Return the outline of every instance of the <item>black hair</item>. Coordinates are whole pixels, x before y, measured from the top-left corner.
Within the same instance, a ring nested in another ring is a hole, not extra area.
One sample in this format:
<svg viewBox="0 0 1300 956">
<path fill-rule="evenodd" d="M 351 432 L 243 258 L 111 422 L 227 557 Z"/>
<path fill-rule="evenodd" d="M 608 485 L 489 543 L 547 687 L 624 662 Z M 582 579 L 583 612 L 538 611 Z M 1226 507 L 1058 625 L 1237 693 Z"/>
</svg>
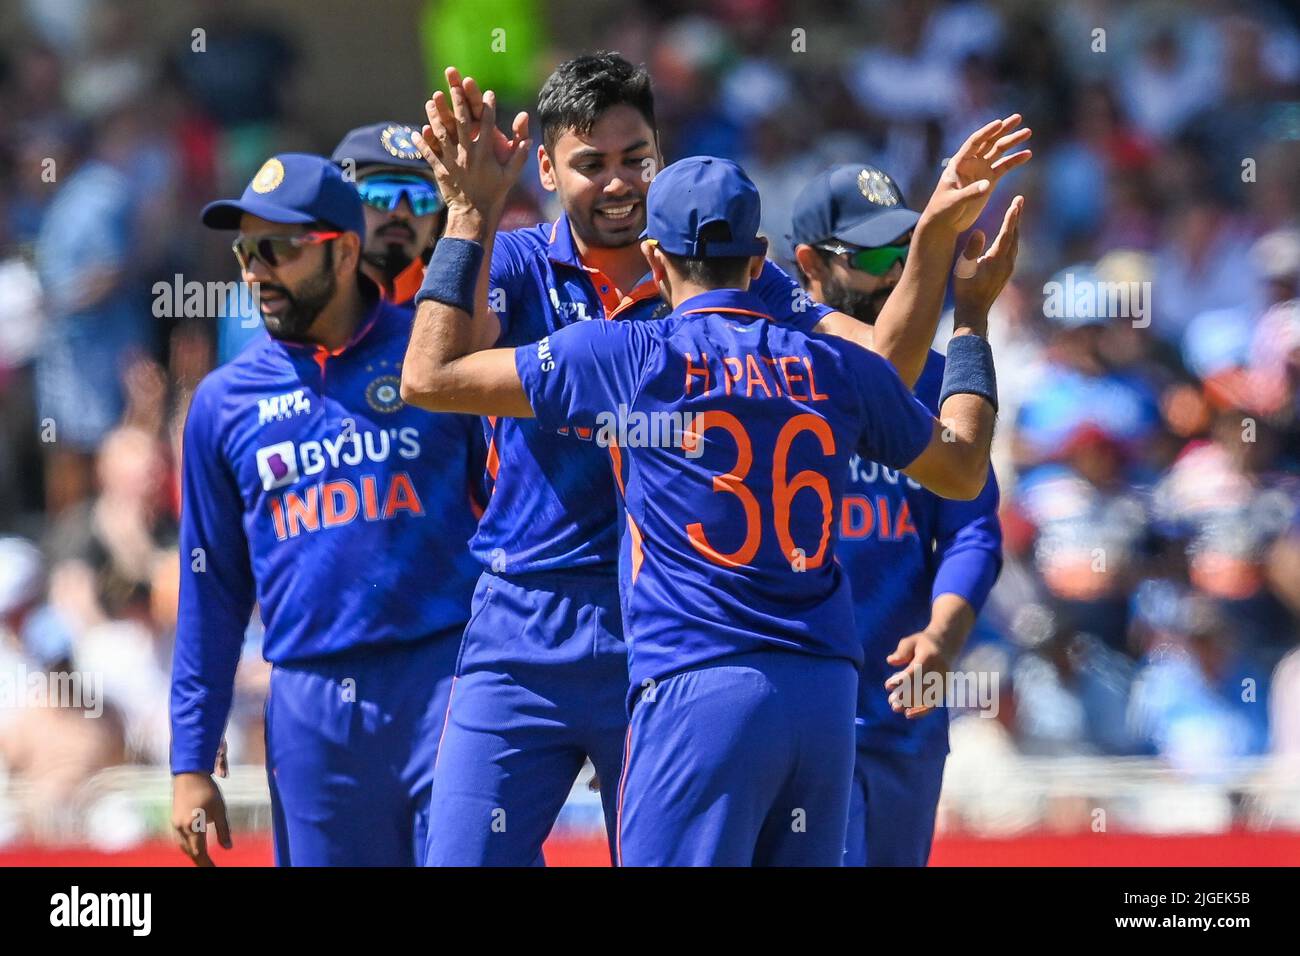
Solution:
<svg viewBox="0 0 1300 956">
<path fill-rule="evenodd" d="M 744 283 L 750 266 L 750 258 L 743 256 L 700 258 L 685 257 L 663 251 L 666 257 L 678 273 L 689 282 L 709 288 L 740 288 Z M 698 238 L 706 243 L 710 241 L 731 241 L 731 228 L 724 222 L 709 222 L 700 230 Z"/>
<path fill-rule="evenodd" d="M 644 66 L 634 66 L 618 53 L 602 51 L 576 57 L 560 64 L 544 83 L 539 95 L 537 111 L 545 146 L 549 152 L 563 133 L 570 130 L 583 135 L 589 133 L 602 114 L 612 107 L 625 104 L 635 108 L 652 128 L 656 129 L 653 96 L 649 74 Z"/>
</svg>

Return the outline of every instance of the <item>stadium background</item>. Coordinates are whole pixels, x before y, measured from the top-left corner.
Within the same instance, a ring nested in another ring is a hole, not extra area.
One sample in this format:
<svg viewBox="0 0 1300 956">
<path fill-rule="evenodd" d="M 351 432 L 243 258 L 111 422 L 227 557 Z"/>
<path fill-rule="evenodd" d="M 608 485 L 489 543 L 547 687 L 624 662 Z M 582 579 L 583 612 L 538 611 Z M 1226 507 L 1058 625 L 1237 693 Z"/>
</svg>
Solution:
<svg viewBox="0 0 1300 956">
<path fill-rule="evenodd" d="M 236 194 L 267 154 L 291 148 L 327 153 L 349 127 L 388 118 L 413 122 L 443 63 L 454 63 L 522 109 L 554 63 L 583 49 L 614 48 L 652 70 L 667 159 L 708 152 L 740 160 L 763 190 L 766 230 L 782 253 L 791 200 L 808 176 L 833 162 L 870 160 L 890 171 L 919 206 L 950 149 L 983 120 L 1018 109 L 1035 129 L 1035 162 L 994 198 L 991 223 L 1017 191 L 1028 197 L 1019 267 L 992 320 L 1003 404 L 995 460 L 1002 484 L 1008 563 L 960 666 L 999 677 L 998 717 L 955 714 L 934 863 L 1300 863 L 1300 302 L 1300 16 L 1282 4 L 1255 2 L 797 2 L 738 0 L 705 4 L 553 0 L 222 1 L 10 0 L 0 7 L 0 676 L 74 670 L 101 680 L 107 708 L 98 720 L 64 708 L 0 706 L 0 862 L 184 862 L 168 841 L 167 688 L 175 610 L 178 429 L 194 384 L 247 336 L 237 317 L 153 317 L 154 282 L 227 281 L 236 274 L 224 239 L 199 229 L 196 212 L 211 197 Z M 233 861 L 269 862 L 260 719 L 267 674 L 251 627 L 229 737 L 232 777 L 223 783 L 237 830 Z M 599 860 L 600 814 L 582 776 L 548 848 L 553 863 Z M 1150 313 L 1052 309 L 1049 284 L 1139 283 Z M 507 213 L 515 225 L 555 215 L 528 169 Z M 100 361 L 119 371 L 120 394 L 88 394 L 79 369 Z M 110 269 L 96 269 L 69 253 L 70 238 L 92 232 Z M 47 420 L 36 383 L 56 402 L 87 413 Z M 56 304 L 78 298 L 93 305 L 70 320 Z"/>
</svg>

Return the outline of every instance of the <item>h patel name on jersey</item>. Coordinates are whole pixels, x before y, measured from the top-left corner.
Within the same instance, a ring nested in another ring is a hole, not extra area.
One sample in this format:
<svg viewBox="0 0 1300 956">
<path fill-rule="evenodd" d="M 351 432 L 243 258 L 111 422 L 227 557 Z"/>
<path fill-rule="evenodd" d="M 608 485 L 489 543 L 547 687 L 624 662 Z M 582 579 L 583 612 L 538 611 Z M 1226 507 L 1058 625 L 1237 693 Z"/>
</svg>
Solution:
<svg viewBox="0 0 1300 956">
<path fill-rule="evenodd" d="M 407 471 L 397 471 L 384 475 L 369 473 L 317 482 L 299 491 L 287 488 L 305 478 L 322 473 L 327 466 L 333 469 L 386 462 L 393 453 L 408 461 L 420 456 L 419 430 L 409 427 L 373 430 L 350 430 L 332 439 L 280 442 L 257 449 L 256 462 L 264 492 L 287 489 L 266 498 L 277 539 L 283 541 L 303 534 L 349 524 L 359 517 L 366 521 L 391 520 L 401 513 L 423 516 L 424 507 Z"/>
<path fill-rule="evenodd" d="M 814 402 L 828 400 L 828 395 L 817 391 L 812 362 L 808 356 L 763 356 L 748 352 L 743 357 L 732 355 L 711 357 L 706 353 L 684 353 L 686 362 L 685 394 L 690 397 L 698 386 L 703 396 L 716 389 L 723 395 L 742 394 L 752 399 L 760 390 L 765 398 L 788 398 L 795 401 Z"/>
</svg>

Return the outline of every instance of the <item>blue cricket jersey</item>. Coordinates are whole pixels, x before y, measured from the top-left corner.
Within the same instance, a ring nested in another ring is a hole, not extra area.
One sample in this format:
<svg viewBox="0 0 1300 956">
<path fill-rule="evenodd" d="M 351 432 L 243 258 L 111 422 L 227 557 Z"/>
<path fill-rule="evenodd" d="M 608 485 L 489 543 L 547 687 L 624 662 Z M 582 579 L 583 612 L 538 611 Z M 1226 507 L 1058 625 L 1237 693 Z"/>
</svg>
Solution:
<svg viewBox="0 0 1300 956">
<path fill-rule="evenodd" d="M 486 418 L 483 423 L 488 444 L 487 477 L 490 499 L 471 545 L 476 558 L 495 572 L 512 574 L 577 569 L 614 576 L 618 552 L 618 511 L 607 451 L 594 444 L 592 431 L 584 427 L 541 423 L 534 419 Z M 648 275 L 624 297 L 606 276 L 581 262 L 566 215 L 553 222 L 496 234 L 491 258 L 489 304 L 501 322 L 500 347 L 533 343 L 560 329 L 589 320 L 645 318 L 663 304 Z M 808 330 L 832 309 L 811 302 L 792 278 L 770 262 L 752 288 L 769 314 Z"/>
<path fill-rule="evenodd" d="M 171 694 L 172 770 L 210 772 L 229 712 L 234 674 L 254 601 L 265 623 L 264 656 L 273 663 L 315 658 L 364 646 L 413 641 L 465 626 L 478 567 L 467 547 L 481 504 L 484 443 L 475 417 L 432 413 L 405 405 L 399 396 L 400 371 L 411 328 L 412 310 L 377 301 L 375 288 L 366 282 L 371 307 L 351 342 L 334 351 L 264 338 L 206 377 L 195 392 L 184 431 L 180 547 L 182 568 Z"/>
<path fill-rule="evenodd" d="M 622 593 L 633 690 L 684 669 L 757 650 L 776 649 L 862 661 L 862 644 L 854 630 L 849 582 L 834 557 L 834 524 L 855 447 L 898 469 L 909 465 L 931 440 L 933 419 L 884 359 L 849 342 L 805 333 L 771 320 L 761 296 L 738 290 L 719 290 L 692 297 L 662 320 L 582 324 L 516 349 L 517 369 L 541 427 L 585 427 L 609 450 L 626 511 Z"/>
<path fill-rule="evenodd" d="M 1002 566 L 1002 537 L 998 514 L 999 490 L 991 468 L 984 490 L 973 501 L 954 501 L 940 497 L 898 471 L 855 455 L 850 462 L 846 491 L 841 503 L 838 554 L 852 586 L 857 627 L 864 649 L 856 724 L 859 746 L 915 754 L 942 753 L 948 749 L 948 710 L 912 720 L 890 709 L 884 683 L 897 668 L 885 662 L 901 639 L 924 629 L 929 622 L 932 600 L 948 592 L 965 598 L 979 613 Z M 937 414 L 944 367 L 944 356 L 932 350 L 914 391 L 920 401 Z"/>
</svg>

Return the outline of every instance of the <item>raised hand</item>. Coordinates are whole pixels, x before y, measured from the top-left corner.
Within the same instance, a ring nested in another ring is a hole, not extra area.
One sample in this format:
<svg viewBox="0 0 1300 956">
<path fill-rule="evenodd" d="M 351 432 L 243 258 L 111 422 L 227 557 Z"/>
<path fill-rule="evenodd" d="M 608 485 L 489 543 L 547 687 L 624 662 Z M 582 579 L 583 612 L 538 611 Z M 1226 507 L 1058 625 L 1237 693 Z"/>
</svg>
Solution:
<svg viewBox="0 0 1300 956">
<path fill-rule="evenodd" d="M 1000 229 L 991 246 L 985 251 L 986 237 L 982 230 L 973 230 L 954 270 L 954 309 L 956 325 L 970 328 L 978 334 L 987 334 L 987 321 L 988 311 L 1003 289 L 1014 271 L 1019 245 L 1019 226 L 1025 198 L 1017 195 L 1007 209 Z"/>
<path fill-rule="evenodd" d="M 463 80 L 453 66 L 446 70 L 449 92 L 436 91 L 425 106 L 428 123 L 415 139 L 416 146 L 430 166 L 449 208 L 454 211 L 470 210 L 486 215 L 497 214 L 527 158 L 530 142 L 527 138 L 527 114 L 520 112 L 515 118 L 511 137 L 507 138 L 496 126 L 496 99 L 493 91 L 480 92 L 471 77 Z"/>
<path fill-rule="evenodd" d="M 993 188 L 1006 173 L 1027 163 L 1033 157 L 1029 149 L 1008 153 L 1031 138 L 1032 130 L 1026 127 L 1018 129 L 1022 120 L 1021 114 L 1013 114 L 1000 120 L 993 121 L 971 134 L 948 162 L 922 214 L 922 218 L 933 224 L 942 226 L 954 234 L 964 231 L 974 224 L 984 209 Z"/>
</svg>

